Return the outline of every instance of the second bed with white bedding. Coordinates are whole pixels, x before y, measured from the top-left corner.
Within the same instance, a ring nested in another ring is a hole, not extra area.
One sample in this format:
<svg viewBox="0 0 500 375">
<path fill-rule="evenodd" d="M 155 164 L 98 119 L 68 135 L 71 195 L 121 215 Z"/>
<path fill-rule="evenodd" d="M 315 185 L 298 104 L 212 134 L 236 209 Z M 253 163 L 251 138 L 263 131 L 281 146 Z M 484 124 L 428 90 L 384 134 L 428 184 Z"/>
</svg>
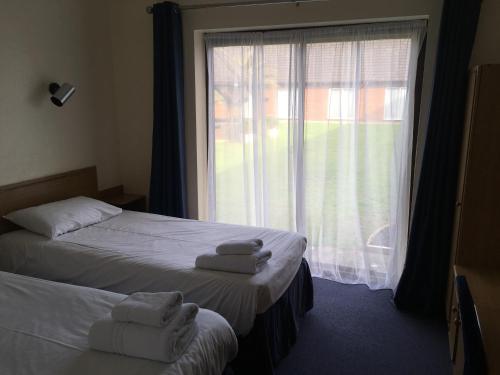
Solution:
<svg viewBox="0 0 500 375">
<path fill-rule="evenodd" d="M 205 308 L 218 312 L 228 321 L 238 334 L 245 335 L 251 330 L 256 314 L 265 312 L 287 289 L 298 270 L 306 247 L 306 238 L 299 234 L 261 228 L 194 221 L 143 213 L 124 211 L 123 213 L 103 222 L 59 236 L 55 241 L 25 230 L 14 231 L 0 236 L 0 269 L 32 276 L 129 294 L 139 291 L 157 292 L 178 290 L 183 291 L 185 302 L 194 302 Z M 261 272 L 253 275 L 195 269 L 195 260 L 198 255 L 209 252 L 215 252 L 215 247 L 224 240 L 260 238 L 264 241 L 264 248 L 272 251 L 273 255 Z"/>
<path fill-rule="evenodd" d="M 237 340 L 229 324 L 220 315 L 208 310 L 200 310 L 196 318 L 199 332 L 183 355 L 174 363 L 166 363 L 91 350 L 88 344 L 88 332 L 92 323 L 109 315 L 111 308 L 127 297 L 120 294 L 32 278 L 24 276 L 0 272 L 0 374 L 33 375 L 81 375 L 85 374 L 102 375 L 114 374 L 127 375 L 137 374 L 146 375 L 218 375 L 237 353 Z"/>
</svg>

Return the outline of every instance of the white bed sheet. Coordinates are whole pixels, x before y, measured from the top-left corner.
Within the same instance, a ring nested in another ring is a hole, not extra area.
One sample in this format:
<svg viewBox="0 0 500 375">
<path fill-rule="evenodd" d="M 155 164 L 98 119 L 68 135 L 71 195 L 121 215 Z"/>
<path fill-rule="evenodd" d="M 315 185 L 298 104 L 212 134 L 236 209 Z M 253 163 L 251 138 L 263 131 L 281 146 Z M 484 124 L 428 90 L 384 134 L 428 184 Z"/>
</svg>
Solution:
<svg viewBox="0 0 500 375">
<path fill-rule="evenodd" d="M 41 280 L 19 275 L 0 272 L 0 374 L 11 375 L 39 375 L 122 374 L 160 375 L 173 374 L 220 374 L 227 363 L 237 354 L 237 340 L 230 326 L 220 315 L 208 310 L 200 309 L 197 320 L 200 329 L 198 335 L 188 349 L 177 362 L 169 364 L 91 350 L 88 346 L 87 333 L 92 322 L 107 315 L 114 304 L 124 299 L 124 295 L 104 291 Z"/>
<path fill-rule="evenodd" d="M 262 228 L 203 222 L 143 213 L 124 211 L 124 213 L 108 220 L 61 236 L 54 241 L 24 230 L 12 232 L 0 236 L 0 270 L 128 294 L 138 291 L 182 291 L 186 301 L 198 303 L 202 307 L 218 312 L 228 321 L 238 334 L 245 335 L 251 330 L 256 314 L 264 312 L 284 293 L 298 270 L 306 245 L 306 238 L 300 234 Z M 272 250 L 273 256 L 259 274 L 251 275 L 198 269 L 194 267 L 196 256 L 206 252 L 215 251 L 215 246 L 226 239 L 262 238 L 264 242 L 264 248 Z"/>
</svg>

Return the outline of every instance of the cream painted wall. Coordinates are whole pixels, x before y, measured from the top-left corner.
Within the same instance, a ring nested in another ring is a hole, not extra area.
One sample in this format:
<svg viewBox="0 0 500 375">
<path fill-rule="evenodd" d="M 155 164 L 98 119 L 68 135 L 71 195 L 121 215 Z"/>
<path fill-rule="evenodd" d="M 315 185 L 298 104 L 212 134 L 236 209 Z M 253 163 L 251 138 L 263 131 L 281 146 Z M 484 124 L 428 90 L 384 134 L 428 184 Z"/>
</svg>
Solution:
<svg viewBox="0 0 500 375">
<path fill-rule="evenodd" d="M 417 149 L 417 169 L 420 164 L 431 93 L 442 0 L 351 0 L 347 2 L 327 1 L 296 6 L 289 4 L 206 9 L 183 11 L 185 74 L 185 93 L 186 135 L 188 174 L 188 204 L 190 218 L 206 218 L 206 180 L 206 133 L 204 75 L 204 53 L 202 37 L 203 32 L 217 30 L 279 27 L 342 23 L 377 19 L 381 20 L 420 16 L 428 16 L 429 25 L 421 113 L 421 121 Z M 126 190 L 142 193 L 148 193 L 151 156 L 153 68 L 152 59 L 152 17 L 145 13 L 145 6 L 153 4 L 152 0 L 108 0 L 111 8 L 111 29 L 113 45 L 114 85 L 116 95 L 117 121 L 120 136 L 120 164 Z M 498 0 L 484 0 L 476 45 L 472 60 L 478 63 L 493 61 L 499 58 L 497 25 L 500 21 Z M 181 0 L 179 4 L 209 3 L 214 0 Z"/>
<path fill-rule="evenodd" d="M 153 49 L 152 16 L 146 13 L 145 8 L 152 2 L 141 0 L 110 0 L 110 18 L 113 58 L 113 72 L 116 107 L 116 119 L 120 143 L 119 156 L 121 173 L 124 186 L 127 191 L 148 195 L 151 160 L 153 109 Z"/>
<path fill-rule="evenodd" d="M 109 23 L 109 15 L 99 0 L 2 0 L 0 16 L 0 185 L 11 183 L 97 164 L 100 189 L 121 183 L 118 167 L 118 143 L 115 130 Z M 49 101 L 48 85 L 50 81 L 69 82 L 77 87 L 76 93 L 64 107 L 58 108 Z"/>
<path fill-rule="evenodd" d="M 127 190 L 148 194 L 151 156 L 153 69 L 152 52 L 152 19 L 144 10 L 151 0 L 108 0 L 107 4 L 97 0 L 26 0 L 22 2 L 7 0 L 2 2 L 0 17 L 0 185 L 97 164 L 100 188 L 106 188 L 123 182 Z M 196 89 L 196 84 L 203 86 L 204 70 L 203 31 L 246 28 L 262 28 L 311 24 L 341 23 L 351 21 L 425 15 L 429 16 L 429 35 L 422 115 L 425 120 L 429 101 L 441 1 L 429 0 L 379 1 L 353 0 L 349 2 L 322 2 L 311 4 L 224 8 L 187 11 L 183 12 L 185 55 L 186 116 L 189 211 L 191 217 L 205 216 L 204 204 L 206 186 L 204 176 L 206 162 L 204 89 Z M 498 26 L 500 19 L 500 1 L 484 0 L 471 65 L 483 63 L 500 63 L 500 34 Z M 57 108 L 48 101 L 47 84 L 52 81 L 69 81 L 77 86 L 77 94 L 62 108 Z M 421 149 L 426 123 L 421 126 L 419 145 Z M 213 0 L 186 1 L 180 4 L 208 3 Z"/>
</svg>

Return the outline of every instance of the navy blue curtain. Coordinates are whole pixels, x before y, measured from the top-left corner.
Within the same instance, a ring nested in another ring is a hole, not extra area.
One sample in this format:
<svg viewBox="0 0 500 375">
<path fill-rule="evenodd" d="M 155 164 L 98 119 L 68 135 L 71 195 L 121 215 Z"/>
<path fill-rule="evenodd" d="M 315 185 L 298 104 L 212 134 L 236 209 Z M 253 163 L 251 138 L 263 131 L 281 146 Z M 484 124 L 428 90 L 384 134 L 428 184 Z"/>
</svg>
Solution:
<svg viewBox="0 0 500 375">
<path fill-rule="evenodd" d="M 468 67 L 476 30 L 481 0 L 444 0 L 432 99 L 422 167 L 409 239 L 406 262 L 403 273 L 395 294 L 395 303 L 399 308 L 433 316 L 444 317 L 447 282 L 455 200 L 460 149 L 462 136 L 468 77 Z"/>
<path fill-rule="evenodd" d="M 181 12 L 177 4 L 166 2 L 153 5 L 154 51 L 154 115 L 152 161 L 150 188 L 150 211 L 159 214 L 180 217 L 187 217 L 186 189 L 184 117 L 183 57 Z"/>
</svg>

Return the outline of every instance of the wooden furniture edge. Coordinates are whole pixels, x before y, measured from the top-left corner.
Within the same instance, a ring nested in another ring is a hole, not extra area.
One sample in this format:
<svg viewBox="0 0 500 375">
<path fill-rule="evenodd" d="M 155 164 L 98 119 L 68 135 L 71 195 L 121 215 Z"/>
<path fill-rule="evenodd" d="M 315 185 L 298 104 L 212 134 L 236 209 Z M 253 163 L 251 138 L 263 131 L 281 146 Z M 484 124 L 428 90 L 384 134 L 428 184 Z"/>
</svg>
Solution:
<svg viewBox="0 0 500 375">
<path fill-rule="evenodd" d="M 52 175 L 45 176 L 6 185 L 0 187 L 0 234 L 8 232 L 19 228 L 1 217 L 11 212 L 21 209 L 81 195 L 98 198 L 97 177 L 97 171 L 95 166 L 91 166 Z"/>
</svg>

